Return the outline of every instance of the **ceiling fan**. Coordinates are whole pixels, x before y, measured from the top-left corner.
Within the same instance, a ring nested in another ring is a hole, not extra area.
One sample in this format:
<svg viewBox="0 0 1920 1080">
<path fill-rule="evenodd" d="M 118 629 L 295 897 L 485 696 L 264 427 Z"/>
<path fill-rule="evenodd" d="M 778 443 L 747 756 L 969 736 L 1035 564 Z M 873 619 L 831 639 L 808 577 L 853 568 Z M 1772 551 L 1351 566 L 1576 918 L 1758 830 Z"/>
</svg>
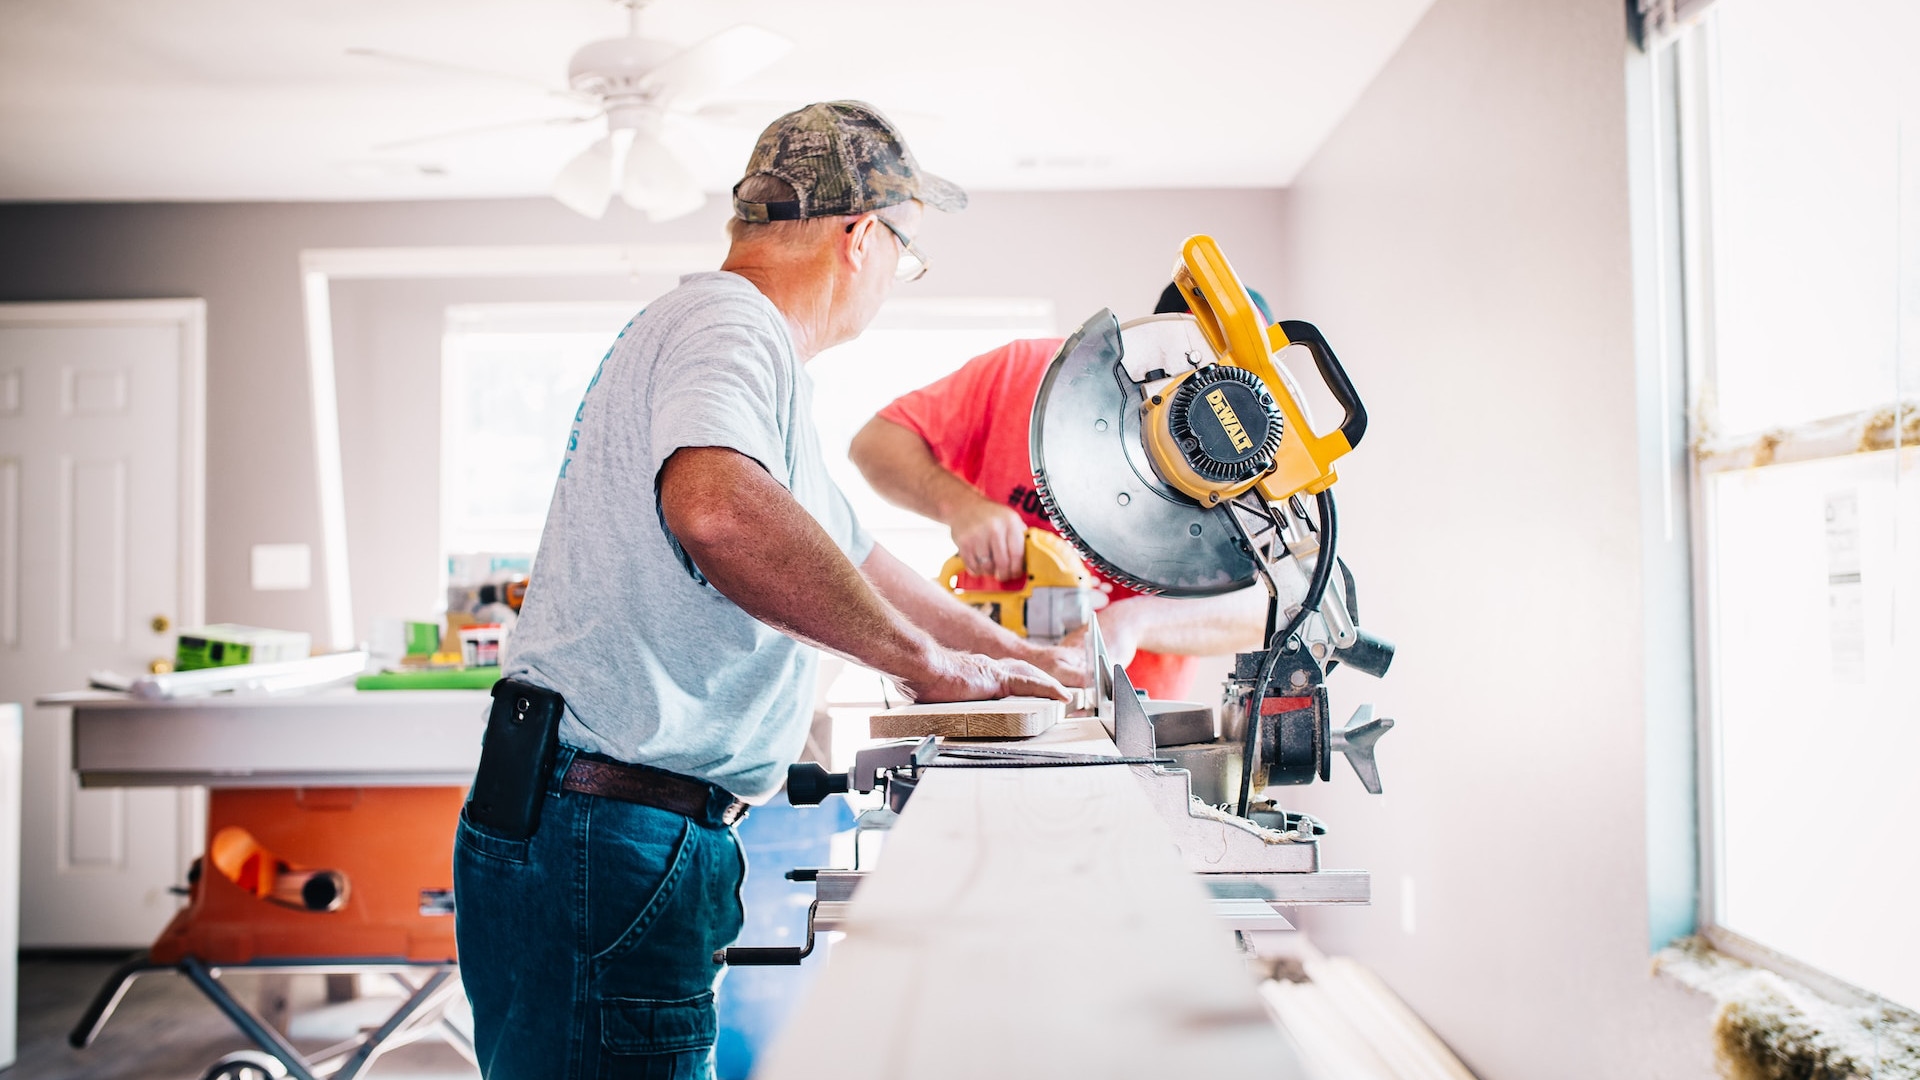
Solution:
<svg viewBox="0 0 1920 1080">
<path fill-rule="evenodd" d="M 793 43 L 769 30 L 746 24 L 733 26 L 686 48 L 641 34 L 641 12 L 652 0 L 613 0 L 628 10 L 628 36 L 590 42 L 575 52 L 569 62 L 567 90 L 514 75 L 367 48 L 348 48 L 352 55 L 448 73 L 510 80 L 589 107 L 591 112 L 456 130 L 382 144 L 376 149 L 387 150 L 523 127 L 577 125 L 605 117 L 607 133 L 560 168 L 552 184 L 551 195 L 565 206 L 592 219 L 602 217 L 614 193 L 656 222 L 691 214 L 705 203 L 705 196 L 685 161 L 663 139 L 669 125 L 728 116 L 724 104 L 701 107 L 707 97 L 760 72 L 789 52 Z"/>
</svg>

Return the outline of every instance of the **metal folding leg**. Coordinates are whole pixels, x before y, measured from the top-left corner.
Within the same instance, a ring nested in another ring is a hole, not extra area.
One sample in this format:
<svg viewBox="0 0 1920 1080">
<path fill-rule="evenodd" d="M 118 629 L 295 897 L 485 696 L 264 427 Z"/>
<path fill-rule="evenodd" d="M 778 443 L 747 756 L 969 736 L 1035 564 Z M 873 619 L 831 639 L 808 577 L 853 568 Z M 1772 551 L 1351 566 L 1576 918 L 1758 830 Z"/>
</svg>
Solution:
<svg viewBox="0 0 1920 1080">
<path fill-rule="evenodd" d="M 148 953 L 143 951 L 118 966 L 98 991 L 69 1036 L 69 1044 L 77 1049 L 84 1049 L 92 1042 L 108 1018 L 115 1010 L 134 980 L 140 975 L 152 970 L 174 970 L 173 965 L 153 964 Z"/>
<path fill-rule="evenodd" d="M 144 952 L 114 970 L 68 1038 L 73 1047 L 84 1048 L 93 1041 L 136 977 L 151 970 L 173 970 L 186 977 L 258 1048 L 283 1067 L 289 1080 L 354 1080 L 385 1052 L 438 1033 L 462 1056 L 474 1061 L 472 1042 L 446 1019 L 445 1010 L 461 991 L 456 965 L 409 965 L 375 961 L 331 961 L 302 964 L 283 961 L 269 961 L 212 967 L 191 956 L 174 965 L 154 964 Z M 307 1056 L 228 990 L 217 977 L 221 969 L 325 973 L 386 973 L 408 991 L 408 996 L 378 1028 Z M 409 976 L 424 973 L 418 982 Z"/>
</svg>

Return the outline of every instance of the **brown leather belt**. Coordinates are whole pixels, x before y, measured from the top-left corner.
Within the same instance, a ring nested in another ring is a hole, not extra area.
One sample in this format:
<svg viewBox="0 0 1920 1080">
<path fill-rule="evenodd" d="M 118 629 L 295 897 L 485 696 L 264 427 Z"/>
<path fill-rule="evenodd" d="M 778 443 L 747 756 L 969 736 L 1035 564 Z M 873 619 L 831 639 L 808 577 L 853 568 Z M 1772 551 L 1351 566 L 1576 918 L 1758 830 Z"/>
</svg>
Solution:
<svg viewBox="0 0 1920 1080">
<path fill-rule="evenodd" d="M 562 789 L 666 810 L 701 822 L 716 821 L 721 825 L 733 825 L 746 815 L 748 804 L 716 785 L 656 769 L 628 765 L 612 761 L 578 756 L 571 762 L 562 782 Z"/>
</svg>

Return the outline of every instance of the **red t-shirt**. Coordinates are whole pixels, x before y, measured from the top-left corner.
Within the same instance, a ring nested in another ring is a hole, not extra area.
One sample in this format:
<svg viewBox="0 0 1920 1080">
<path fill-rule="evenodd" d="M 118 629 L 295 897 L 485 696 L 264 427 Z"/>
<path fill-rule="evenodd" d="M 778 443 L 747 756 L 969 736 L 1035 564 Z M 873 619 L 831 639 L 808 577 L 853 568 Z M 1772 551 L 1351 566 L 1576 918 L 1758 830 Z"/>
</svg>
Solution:
<svg viewBox="0 0 1920 1080">
<path fill-rule="evenodd" d="M 1030 526 L 1058 532 L 1046 517 L 1033 484 L 1029 440 L 1032 409 L 1043 377 L 1063 339 L 1020 339 L 975 358 L 942 379 L 894 400 L 878 416 L 921 435 L 940 464 L 984 494 L 1015 509 Z M 1184 699 L 1187 693 L 1196 659 L 1139 650 L 1127 670 L 1130 681 L 1156 699 Z M 1100 587 L 1116 600 L 1140 594 L 1093 571 Z"/>
</svg>

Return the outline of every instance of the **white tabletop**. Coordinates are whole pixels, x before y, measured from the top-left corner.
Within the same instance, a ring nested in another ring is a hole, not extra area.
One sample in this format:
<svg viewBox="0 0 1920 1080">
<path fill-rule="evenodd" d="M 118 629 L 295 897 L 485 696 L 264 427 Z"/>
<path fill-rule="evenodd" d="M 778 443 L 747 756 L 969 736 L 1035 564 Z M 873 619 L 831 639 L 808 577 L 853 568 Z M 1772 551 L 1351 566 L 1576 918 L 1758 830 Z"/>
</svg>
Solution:
<svg viewBox="0 0 1920 1080">
<path fill-rule="evenodd" d="M 223 696 L 151 702 L 116 693 L 88 691 L 41 698 L 41 705 L 67 705 L 73 709 L 74 768 L 85 787 L 206 785 L 216 787 L 419 785 L 468 785 L 477 766 L 490 698 L 485 690 L 340 691 L 280 696 Z"/>
</svg>

